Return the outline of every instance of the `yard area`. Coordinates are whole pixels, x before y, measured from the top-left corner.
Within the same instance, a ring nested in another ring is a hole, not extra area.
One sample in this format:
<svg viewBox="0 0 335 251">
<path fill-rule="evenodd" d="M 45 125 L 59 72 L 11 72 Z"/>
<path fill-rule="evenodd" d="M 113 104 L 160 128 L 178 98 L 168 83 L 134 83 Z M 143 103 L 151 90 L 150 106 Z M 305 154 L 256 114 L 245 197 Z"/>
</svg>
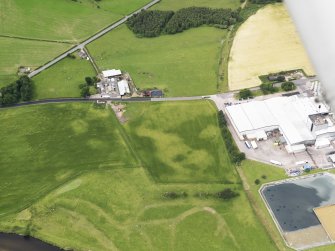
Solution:
<svg viewBox="0 0 335 251">
<path fill-rule="evenodd" d="M 254 15 L 250 17 L 242 24 L 237 32 L 232 46 L 228 68 L 229 77 L 229 89 L 234 90 L 252 87 L 260 85 L 261 81 L 258 77 L 266 74 L 289 70 L 302 69 L 309 75 L 315 74 L 308 57 L 296 31 L 294 25 L 285 8 L 282 4 L 272 4 L 266 6 L 261 9 Z"/>
<path fill-rule="evenodd" d="M 77 57 L 74 59 L 70 58 L 66 58 L 56 64 L 50 68 L 47 69 L 33 78 L 34 83 L 36 88 L 34 99 L 59 98 L 64 97 L 80 97 L 80 90 L 79 85 L 85 82 L 85 77 L 91 77 L 96 76 L 96 72 L 95 72 L 93 67 L 89 61 Z"/>
</svg>

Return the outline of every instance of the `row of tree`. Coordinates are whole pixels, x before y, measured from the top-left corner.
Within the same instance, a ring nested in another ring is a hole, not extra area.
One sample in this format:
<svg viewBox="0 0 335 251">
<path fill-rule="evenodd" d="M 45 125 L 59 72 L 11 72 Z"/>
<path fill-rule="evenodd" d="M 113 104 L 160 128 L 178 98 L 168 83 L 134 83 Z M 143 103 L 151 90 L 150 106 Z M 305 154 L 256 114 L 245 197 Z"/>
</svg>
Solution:
<svg viewBox="0 0 335 251">
<path fill-rule="evenodd" d="M 193 195 L 196 197 L 205 199 L 214 198 L 224 200 L 229 200 L 235 197 L 239 196 L 239 193 L 235 191 L 230 188 L 227 188 L 223 190 L 215 193 L 211 192 L 198 192 Z M 184 191 L 180 192 L 171 191 L 167 192 L 164 192 L 161 196 L 165 199 L 179 199 L 186 198 L 188 197 L 188 193 Z"/>
<path fill-rule="evenodd" d="M 245 158 L 245 153 L 239 151 L 239 150 L 235 143 L 233 138 L 228 128 L 226 119 L 222 110 L 218 112 L 218 116 L 219 128 L 220 126 L 222 136 L 226 146 L 228 152 L 230 157 L 231 162 L 234 164 L 240 164 Z"/>
<path fill-rule="evenodd" d="M 3 105 L 11 105 L 17 103 L 21 101 L 28 101 L 32 99 L 33 97 L 34 92 L 34 88 L 33 81 L 27 76 L 21 76 L 18 80 L 0 89 L 0 104 Z"/>
<path fill-rule="evenodd" d="M 264 4 L 276 2 L 282 2 L 282 0 L 251 0 L 252 3 L 257 4 Z"/>
<path fill-rule="evenodd" d="M 85 77 L 85 83 L 79 85 L 80 93 L 81 97 L 86 97 L 91 95 L 96 94 L 96 90 L 95 85 L 98 81 L 99 80 L 95 77 L 91 78 L 92 77 Z"/>
<path fill-rule="evenodd" d="M 225 29 L 241 20 L 239 13 L 240 9 L 236 10 L 226 9 L 213 9 L 205 7 L 190 7 L 181 9 L 175 12 L 171 11 L 161 11 L 157 10 L 143 11 L 135 15 L 128 19 L 127 24 L 128 28 L 134 32 L 138 37 L 156 37 L 162 34 L 173 34 L 181 32 L 185 30 L 203 25 L 211 25 L 216 27 Z"/>
</svg>

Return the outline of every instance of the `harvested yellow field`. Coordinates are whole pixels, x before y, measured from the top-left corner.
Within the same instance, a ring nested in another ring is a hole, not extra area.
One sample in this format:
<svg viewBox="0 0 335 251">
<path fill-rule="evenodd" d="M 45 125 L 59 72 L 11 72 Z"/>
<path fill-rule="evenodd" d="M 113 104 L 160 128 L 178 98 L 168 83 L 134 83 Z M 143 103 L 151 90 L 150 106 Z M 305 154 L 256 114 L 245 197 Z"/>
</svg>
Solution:
<svg viewBox="0 0 335 251">
<path fill-rule="evenodd" d="M 234 90 L 256 86 L 262 84 L 258 76 L 281 71 L 297 69 L 304 69 L 308 75 L 313 75 L 314 71 L 305 50 L 295 29 L 295 27 L 285 7 L 281 4 L 268 5 L 260 10 L 252 16 L 241 26 L 237 32 L 232 46 L 228 68 L 229 84 L 229 89 Z"/>
</svg>

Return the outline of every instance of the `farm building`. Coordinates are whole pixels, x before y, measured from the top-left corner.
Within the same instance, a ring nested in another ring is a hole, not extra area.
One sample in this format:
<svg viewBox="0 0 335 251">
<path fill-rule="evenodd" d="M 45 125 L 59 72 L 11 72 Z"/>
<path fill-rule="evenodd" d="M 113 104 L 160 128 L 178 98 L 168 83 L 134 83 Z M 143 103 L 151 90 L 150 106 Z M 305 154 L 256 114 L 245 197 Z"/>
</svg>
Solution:
<svg viewBox="0 0 335 251">
<path fill-rule="evenodd" d="M 306 97 L 300 97 L 296 95 L 288 97 L 277 97 L 261 101 L 253 101 L 230 106 L 226 106 L 227 113 L 237 134 L 241 140 L 248 139 L 267 140 L 267 133 L 278 129 L 282 135 L 284 143 L 286 141 L 286 150 L 290 153 L 300 152 L 306 150 L 305 145 L 309 145 L 316 144 L 316 146 L 323 147 L 327 143 L 329 146 L 329 139 L 335 138 L 335 128 L 332 117 L 329 114 L 328 108 L 322 103 L 315 103 L 314 98 Z"/>
<path fill-rule="evenodd" d="M 117 83 L 119 91 L 120 96 L 124 96 L 126 94 L 130 94 L 130 91 L 128 83 L 126 80 L 122 80 Z"/>
<path fill-rule="evenodd" d="M 113 70 L 110 70 L 102 71 L 102 74 L 104 78 L 110 78 L 122 75 L 122 74 L 121 70 L 111 69 Z"/>
</svg>

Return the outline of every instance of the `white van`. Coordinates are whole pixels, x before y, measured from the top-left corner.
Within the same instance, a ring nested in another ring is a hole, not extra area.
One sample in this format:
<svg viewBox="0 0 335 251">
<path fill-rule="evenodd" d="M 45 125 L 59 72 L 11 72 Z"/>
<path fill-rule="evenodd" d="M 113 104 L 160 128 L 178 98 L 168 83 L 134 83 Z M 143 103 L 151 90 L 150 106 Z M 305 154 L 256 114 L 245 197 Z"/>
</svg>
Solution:
<svg viewBox="0 0 335 251">
<path fill-rule="evenodd" d="M 278 161 L 274 160 L 270 160 L 270 163 L 280 166 L 282 166 L 282 163 Z"/>
<path fill-rule="evenodd" d="M 244 141 L 245 144 L 248 149 L 252 148 L 251 147 L 250 143 L 248 141 Z"/>
</svg>

